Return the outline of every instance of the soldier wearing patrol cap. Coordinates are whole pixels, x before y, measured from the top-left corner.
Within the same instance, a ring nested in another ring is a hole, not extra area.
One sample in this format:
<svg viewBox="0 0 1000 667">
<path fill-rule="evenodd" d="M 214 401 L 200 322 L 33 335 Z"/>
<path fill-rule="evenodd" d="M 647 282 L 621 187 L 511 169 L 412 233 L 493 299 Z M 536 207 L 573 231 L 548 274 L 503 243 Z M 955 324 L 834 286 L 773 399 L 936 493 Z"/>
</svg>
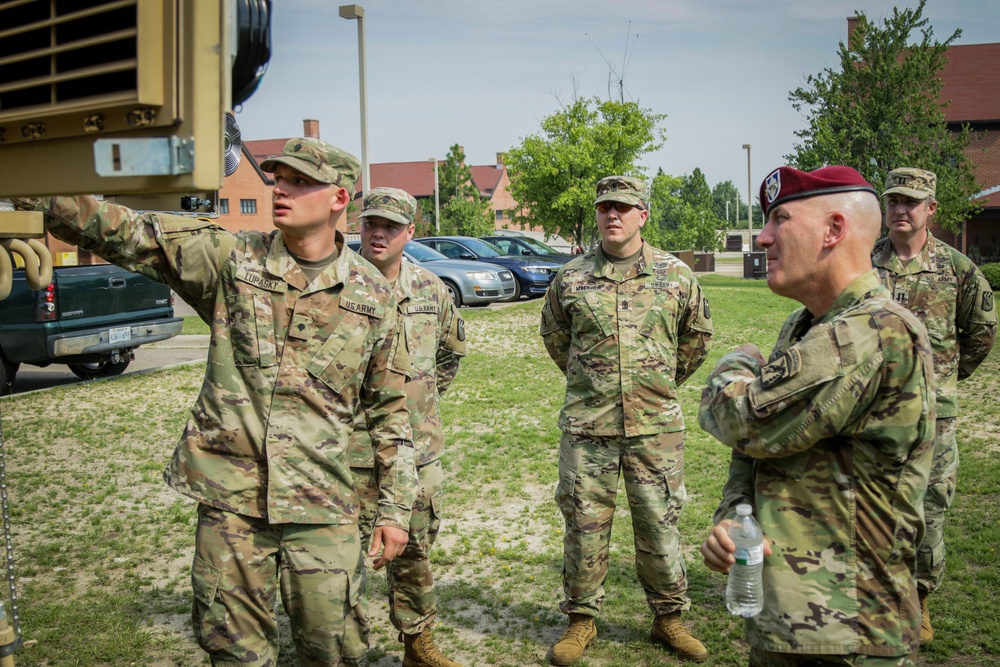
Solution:
<svg viewBox="0 0 1000 667">
<path fill-rule="evenodd" d="M 921 169 L 908 167 L 893 170 L 888 174 L 882 196 L 885 202 L 885 224 L 889 234 L 877 242 L 871 257 L 882 279 L 897 301 L 915 313 L 928 329 L 935 359 L 937 413 L 934 464 L 924 506 L 927 532 L 917 556 L 917 578 L 922 612 L 921 643 L 930 642 L 934 636 L 927 599 L 941 584 L 945 570 L 944 516 L 954 497 L 959 459 L 956 437 L 957 405 L 957 383 L 971 375 L 992 349 L 996 337 L 997 319 L 993 292 L 984 276 L 969 258 L 931 234 L 927 226 L 937 209 L 935 173 Z"/>
<path fill-rule="evenodd" d="M 444 443 L 439 401 L 457 374 L 461 357 L 465 355 L 465 325 L 443 282 L 425 269 L 402 259 L 404 246 L 413 236 L 416 200 L 401 189 L 382 187 L 371 189 L 364 199 L 361 220 L 361 253 L 394 285 L 399 321 L 399 342 L 404 345 L 410 362 L 409 381 L 405 384 L 410 422 L 414 438 L 414 457 L 418 485 L 409 526 L 409 540 L 403 552 L 388 566 L 389 614 L 394 627 L 400 631 L 405 645 L 403 664 L 407 667 L 462 667 L 441 654 L 433 642 L 431 627 L 438 611 L 429 554 L 440 529 L 444 477 L 440 459 Z M 362 545 L 366 545 L 378 513 L 378 486 L 370 434 L 365 427 L 366 411 L 358 414 L 350 445 L 351 466 L 362 507 L 361 527 Z"/>
<path fill-rule="evenodd" d="M 595 206 L 601 245 L 561 267 L 546 295 L 539 328 L 548 352 L 567 379 L 566 398 L 558 421 L 562 432 L 556 500 L 565 519 L 562 611 L 569 616 L 569 627 L 552 648 L 549 661 L 556 665 L 569 665 L 578 660 L 597 633 L 594 620 L 603 603 L 616 490 L 623 474 L 633 522 L 637 572 L 653 615 L 652 639 L 685 660 L 705 661 L 709 653 L 681 622 L 681 611 L 691 608 L 677 522 L 686 498 L 683 476 L 684 421 L 676 390 L 705 360 L 713 330 L 708 303 L 690 269 L 680 260 L 643 242 L 640 232 L 648 216 L 643 181 L 629 176 L 608 176 L 597 183 Z"/>
<path fill-rule="evenodd" d="M 920 614 L 914 575 L 915 555 L 924 533 L 922 502 L 930 469 L 934 428 L 933 361 L 926 329 L 914 315 L 894 301 L 872 267 L 870 255 L 881 225 L 877 193 L 854 168 L 833 166 L 807 172 L 781 166 L 764 179 L 759 196 L 768 220 L 757 241 L 768 257 L 768 283 L 773 292 L 799 301 L 804 306 L 787 318 L 768 361 L 749 343 L 722 357 L 703 389 L 699 418 L 700 426 L 734 451 L 715 527 L 700 549 L 708 568 L 728 573 L 735 548 L 727 531 L 737 504 L 750 503 L 765 535 L 763 612 L 746 620 L 752 667 L 912 666 L 919 639 Z"/>
<path fill-rule="evenodd" d="M 355 157 L 318 139 L 290 139 L 280 155 L 264 161 L 261 169 L 274 173 L 273 232 L 228 232 L 211 221 L 156 213 L 141 213 L 87 196 L 17 202 L 45 212 L 48 231 L 117 264 L 169 284 L 212 328 L 204 383 L 164 478 L 169 485 L 200 503 L 192 577 L 194 635 L 215 666 L 262 667 L 278 663 L 278 628 L 273 605 L 279 591 L 291 623 L 292 637 L 301 665 L 330 667 L 357 663 L 367 649 L 368 621 L 361 600 L 364 570 L 357 523 L 360 510 L 346 451 L 361 397 L 366 398 L 368 426 L 381 469 L 378 494 L 379 514 L 372 552 L 378 566 L 392 560 L 406 545 L 413 491 L 413 453 L 404 386 L 408 365 L 404 349 L 395 342 L 397 308 L 391 286 L 375 268 L 347 249 L 337 227 L 351 199 L 360 166 Z"/>
</svg>

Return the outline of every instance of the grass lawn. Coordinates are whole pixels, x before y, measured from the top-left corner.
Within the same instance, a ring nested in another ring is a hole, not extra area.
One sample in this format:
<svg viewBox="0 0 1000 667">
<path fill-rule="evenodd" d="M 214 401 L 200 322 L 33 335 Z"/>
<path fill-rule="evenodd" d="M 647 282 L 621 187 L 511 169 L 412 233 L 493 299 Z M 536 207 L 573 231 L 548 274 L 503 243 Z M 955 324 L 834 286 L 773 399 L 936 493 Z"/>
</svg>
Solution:
<svg viewBox="0 0 1000 667">
<path fill-rule="evenodd" d="M 189 571 L 196 507 L 164 485 L 160 476 L 201 384 L 203 368 L 194 366 L 5 398 L 1 401 L 23 632 L 33 644 L 15 654 L 18 666 L 207 665 L 191 635 Z M 549 645 L 560 635 L 565 622 L 557 607 L 561 597 L 562 521 L 553 501 L 559 435 L 556 424 L 565 384 L 537 336 L 540 300 L 500 308 L 463 309 L 470 352 L 442 405 L 448 446 L 444 460 L 447 476 L 443 530 L 433 554 L 440 607 L 434 637 L 445 652 L 469 667 L 543 665 Z M 947 526 L 948 572 L 943 590 L 930 600 L 938 638 L 920 653 L 919 665 L 1000 665 L 1000 570 L 996 548 L 1000 541 L 1000 347 L 973 378 L 963 382 L 959 438 L 962 460 L 957 497 Z M 717 334 L 709 361 L 680 389 L 688 425 L 685 484 L 689 498 L 681 520 L 693 605 L 685 618 L 712 653 L 708 665 L 745 665 L 742 623 L 727 614 L 723 601 L 725 578 L 704 568 L 696 551 L 708 530 L 726 472 L 730 451 L 699 430 L 695 413 L 705 375 L 721 354 L 748 340 L 769 351 L 782 321 L 797 304 L 771 295 L 764 282 L 709 275 L 701 280 L 710 298 Z M 598 621 L 599 635 L 580 667 L 682 664 L 648 642 L 650 615 L 634 571 L 630 515 L 620 489 L 604 611 Z M 384 576 L 378 572 L 369 578 L 369 610 L 373 628 L 369 665 L 399 666 L 402 649 L 387 618 Z M 297 665 L 284 627 L 283 667 Z"/>
</svg>

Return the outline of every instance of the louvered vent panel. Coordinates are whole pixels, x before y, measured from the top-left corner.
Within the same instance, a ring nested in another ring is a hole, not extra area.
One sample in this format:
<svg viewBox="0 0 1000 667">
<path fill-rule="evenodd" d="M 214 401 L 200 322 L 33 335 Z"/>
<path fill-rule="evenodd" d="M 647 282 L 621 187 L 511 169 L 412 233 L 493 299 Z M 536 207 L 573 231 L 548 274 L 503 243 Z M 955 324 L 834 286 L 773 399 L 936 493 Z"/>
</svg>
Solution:
<svg viewBox="0 0 1000 667">
<path fill-rule="evenodd" d="M 78 110 L 115 103 L 139 102 L 139 60 L 137 45 L 140 26 L 138 0 L 0 0 L 0 120 L 53 114 L 71 109 Z"/>
</svg>

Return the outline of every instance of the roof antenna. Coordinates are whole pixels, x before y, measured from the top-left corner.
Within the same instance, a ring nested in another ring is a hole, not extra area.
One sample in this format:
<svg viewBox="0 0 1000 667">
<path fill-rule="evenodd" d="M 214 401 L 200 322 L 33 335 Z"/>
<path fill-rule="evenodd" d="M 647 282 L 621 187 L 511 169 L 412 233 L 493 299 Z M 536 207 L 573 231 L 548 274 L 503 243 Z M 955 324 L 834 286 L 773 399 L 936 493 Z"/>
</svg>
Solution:
<svg viewBox="0 0 1000 667">
<path fill-rule="evenodd" d="M 609 68 L 608 85 L 608 98 L 611 99 L 611 89 L 612 81 L 616 79 L 618 91 L 619 101 L 624 104 L 624 77 L 639 34 L 634 34 L 634 40 L 631 36 L 631 21 L 629 21 L 629 27 L 626 34 L 626 40 L 621 73 L 619 74 L 615 65 L 608 60 L 594 41 L 585 33 L 589 40 L 605 62 Z M 631 51 L 630 48 L 630 39 L 631 41 Z"/>
</svg>

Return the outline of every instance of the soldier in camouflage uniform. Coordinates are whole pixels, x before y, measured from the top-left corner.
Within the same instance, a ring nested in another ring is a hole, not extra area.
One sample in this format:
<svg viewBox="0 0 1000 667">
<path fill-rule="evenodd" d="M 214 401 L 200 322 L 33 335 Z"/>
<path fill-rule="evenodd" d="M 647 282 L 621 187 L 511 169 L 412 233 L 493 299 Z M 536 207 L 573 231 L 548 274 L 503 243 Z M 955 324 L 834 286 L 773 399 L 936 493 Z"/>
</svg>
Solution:
<svg viewBox="0 0 1000 667">
<path fill-rule="evenodd" d="M 708 568 L 728 573 L 735 548 L 726 531 L 738 503 L 750 503 L 770 545 L 765 548 L 763 612 L 746 620 L 751 666 L 912 666 L 919 635 L 920 616 L 913 568 L 924 530 L 922 504 L 930 469 L 934 428 L 933 363 L 926 330 L 910 312 L 894 302 L 872 267 L 869 255 L 880 230 L 880 212 L 875 190 L 852 168 L 835 166 L 808 173 L 782 166 L 766 178 L 759 197 L 769 218 L 757 241 L 768 256 L 768 283 L 774 293 L 797 300 L 805 306 L 787 318 L 768 361 L 750 343 L 722 357 L 702 393 L 699 421 L 703 428 L 734 451 L 714 529 L 701 548 Z"/>
<path fill-rule="evenodd" d="M 397 303 L 400 341 L 405 343 L 411 366 L 410 376 L 405 386 L 413 441 L 418 486 L 409 527 L 409 540 L 403 552 L 387 568 L 390 619 L 405 644 L 404 667 L 462 667 L 441 654 L 433 642 L 431 628 L 437 609 L 429 554 L 440 529 L 444 477 L 440 460 L 444 443 L 439 400 L 454 379 L 465 351 L 465 326 L 442 280 L 425 269 L 402 259 L 403 247 L 413 237 L 416 200 L 401 189 L 381 187 L 370 190 L 364 200 L 362 213 L 361 252 L 393 284 Z M 350 455 L 352 470 L 362 504 L 361 529 L 362 545 L 366 545 L 377 514 L 378 489 L 371 439 L 365 427 L 364 414 L 359 413 L 351 440 Z"/>
<path fill-rule="evenodd" d="M 364 401 L 376 457 L 380 462 L 379 515 L 372 552 L 385 545 L 379 563 L 391 560 L 405 546 L 413 493 L 413 451 L 403 383 L 410 368 L 405 348 L 394 335 L 397 318 L 392 288 L 376 269 L 348 249 L 336 228 L 351 198 L 360 165 L 355 157 L 317 139 L 292 139 L 279 156 L 264 161 L 261 168 L 274 173 L 274 233 L 230 233 L 209 220 L 135 211 L 87 196 L 17 202 L 46 212 L 46 226 L 55 236 L 95 252 L 111 262 L 169 284 L 212 328 L 204 384 L 164 477 L 170 486 L 199 503 L 197 537 L 192 571 L 194 632 L 215 666 L 265 667 L 278 664 L 278 628 L 273 611 L 278 592 L 288 613 L 300 665 L 314 667 L 356 664 L 367 648 L 368 622 L 362 603 L 363 561 L 358 531 L 359 503 L 348 463 L 348 445 L 358 405 Z"/>
<path fill-rule="evenodd" d="M 677 522 L 686 497 L 683 481 L 684 422 L 676 390 L 705 360 L 713 330 L 708 303 L 690 269 L 674 256 L 645 244 L 639 233 L 648 216 L 641 179 L 613 175 L 597 183 L 597 226 L 603 240 L 600 246 L 564 265 L 547 291 L 539 328 L 548 352 L 567 379 L 566 397 L 558 422 L 562 431 L 556 499 L 565 520 L 562 612 L 569 614 L 569 627 L 552 649 L 550 661 L 557 666 L 575 663 L 597 632 L 593 618 L 600 612 L 608 569 L 609 547 L 619 476 L 623 474 L 633 522 L 637 572 L 655 618 L 651 638 L 685 659 L 703 661 L 709 656 L 703 645 L 681 623 L 681 611 L 691 608 Z"/>
<path fill-rule="evenodd" d="M 872 255 L 873 262 L 894 299 L 917 315 L 927 328 L 933 350 L 937 388 L 936 413 L 937 417 L 934 462 L 924 508 L 927 532 L 918 552 L 917 577 L 922 613 L 921 643 L 932 641 L 934 635 L 926 597 L 940 586 L 945 568 L 944 516 L 954 497 L 959 457 L 956 439 L 957 401 L 957 382 L 971 375 L 989 353 L 995 340 L 997 321 L 993 292 L 985 278 L 968 257 L 933 236 L 926 225 L 937 209 L 935 173 L 920 169 L 901 168 L 889 172 L 882 195 L 885 199 L 887 236 L 877 242 Z"/>
</svg>

